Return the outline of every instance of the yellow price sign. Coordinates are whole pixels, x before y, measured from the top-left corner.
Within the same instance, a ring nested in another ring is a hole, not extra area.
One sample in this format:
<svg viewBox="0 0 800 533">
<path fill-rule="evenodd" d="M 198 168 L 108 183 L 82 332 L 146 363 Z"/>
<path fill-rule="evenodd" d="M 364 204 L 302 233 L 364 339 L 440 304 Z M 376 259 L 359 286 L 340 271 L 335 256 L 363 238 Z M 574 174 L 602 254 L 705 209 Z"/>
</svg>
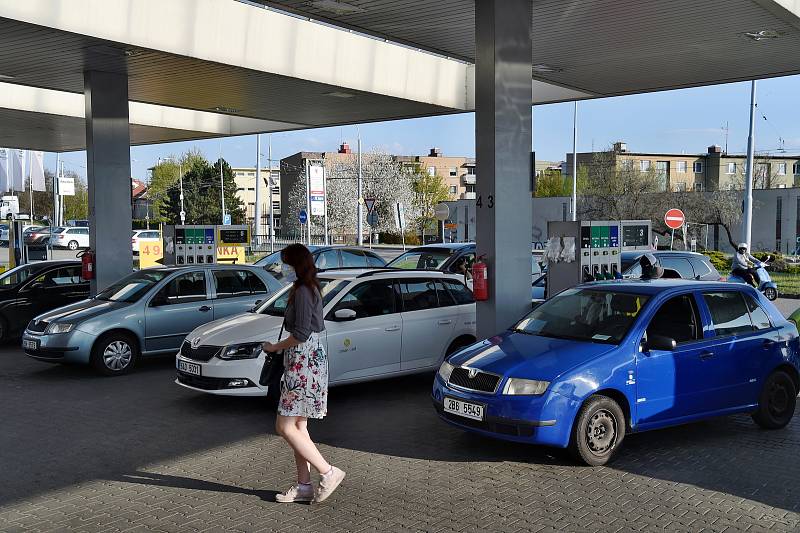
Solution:
<svg viewBox="0 0 800 533">
<path fill-rule="evenodd" d="M 139 268 L 146 268 L 161 265 L 158 261 L 163 258 L 163 243 L 161 239 L 139 239 Z"/>
<path fill-rule="evenodd" d="M 230 245 L 228 246 L 217 246 L 217 262 L 224 264 L 234 264 L 234 259 L 236 264 L 244 264 L 246 259 L 245 254 L 245 246 L 234 246 Z"/>
</svg>

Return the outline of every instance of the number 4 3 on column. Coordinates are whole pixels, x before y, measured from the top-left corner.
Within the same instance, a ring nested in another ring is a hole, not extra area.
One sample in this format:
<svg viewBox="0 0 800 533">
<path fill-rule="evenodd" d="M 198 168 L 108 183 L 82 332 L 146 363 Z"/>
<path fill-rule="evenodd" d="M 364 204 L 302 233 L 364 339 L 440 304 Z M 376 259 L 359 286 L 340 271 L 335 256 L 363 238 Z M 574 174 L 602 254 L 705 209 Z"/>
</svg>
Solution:
<svg viewBox="0 0 800 533">
<path fill-rule="evenodd" d="M 488 195 L 487 198 L 486 207 L 492 209 L 494 206 L 494 199 L 493 195 Z M 478 196 L 476 201 L 476 205 L 479 209 L 483 207 L 483 201 L 482 196 Z"/>
</svg>

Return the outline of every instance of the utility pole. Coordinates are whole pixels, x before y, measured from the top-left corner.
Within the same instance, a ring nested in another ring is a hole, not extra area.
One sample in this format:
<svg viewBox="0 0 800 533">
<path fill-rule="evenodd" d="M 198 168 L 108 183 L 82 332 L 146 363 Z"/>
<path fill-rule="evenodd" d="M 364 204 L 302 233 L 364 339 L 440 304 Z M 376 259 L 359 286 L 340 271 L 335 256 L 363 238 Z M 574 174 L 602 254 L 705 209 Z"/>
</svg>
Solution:
<svg viewBox="0 0 800 533">
<path fill-rule="evenodd" d="M 275 235 L 274 227 L 273 200 L 273 196 L 272 165 L 271 134 L 268 137 L 268 160 L 269 176 L 267 181 L 269 193 L 269 210 L 268 208 L 269 216 L 270 247 L 270 252 L 274 253 Z"/>
<path fill-rule="evenodd" d="M 311 243 L 311 232 L 312 220 L 310 202 L 310 161 L 307 159 L 305 159 L 305 166 L 306 188 L 306 194 L 307 234 L 307 243 L 310 247 Z"/>
<path fill-rule="evenodd" d="M 363 199 L 362 168 L 361 145 L 360 129 L 358 130 L 357 147 L 357 166 L 358 168 L 357 177 L 357 242 L 358 246 L 363 246 L 363 234 L 362 217 L 363 219 L 362 206 Z"/>
<path fill-rule="evenodd" d="M 222 163 L 222 148 L 220 142 L 220 150 L 219 163 L 220 169 L 219 169 L 221 189 L 221 197 L 222 217 L 222 221 L 224 225 L 224 223 L 226 216 L 225 202 L 224 193 L 224 181 Z"/>
<path fill-rule="evenodd" d="M 572 173 L 572 221 L 577 221 L 577 123 L 578 103 L 576 99 L 574 103 L 573 137 L 573 150 Z"/>
<path fill-rule="evenodd" d="M 254 216 L 254 235 L 257 240 L 261 227 L 261 201 L 260 190 L 262 181 L 261 180 L 261 134 L 256 134 L 257 145 L 256 174 Z"/>
<path fill-rule="evenodd" d="M 181 224 L 185 226 L 185 218 L 186 214 L 184 206 L 184 195 L 182 175 L 182 162 L 179 160 L 178 164 L 179 168 L 179 173 L 180 195 L 180 207 L 181 211 L 180 212 Z"/>
<path fill-rule="evenodd" d="M 750 119 L 747 152 L 746 181 L 745 187 L 743 233 L 742 237 L 744 242 L 750 246 L 751 238 L 752 220 L 753 182 L 754 160 L 754 141 L 755 119 L 756 97 L 756 80 L 752 80 L 751 85 Z"/>
</svg>

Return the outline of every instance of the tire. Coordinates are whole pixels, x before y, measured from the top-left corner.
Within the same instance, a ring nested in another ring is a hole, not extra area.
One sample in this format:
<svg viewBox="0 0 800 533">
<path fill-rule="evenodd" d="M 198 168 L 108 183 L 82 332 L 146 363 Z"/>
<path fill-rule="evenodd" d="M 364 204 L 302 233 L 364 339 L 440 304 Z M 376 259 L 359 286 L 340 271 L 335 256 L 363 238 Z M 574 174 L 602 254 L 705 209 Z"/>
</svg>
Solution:
<svg viewBox="0 0 800 533">
<path fill-rule="evenodd" d="M 772 373 L 766 380 L 759 397 L 758 409 L 752 414 L 753 420 L 764 429 L 782 429 L 790 422 L 794 414 L 798 391 L 793 379 L 786 372 L 779 370 Z"/>
<path fill-rule="evenodd" d="M 625 436 L 626 422 L 624 413 L 618 404 L 611 398 L 601 395 L 593 395 L 585 401 L 574 421 L 569 447 L 570 454 L 578 461 L 590 466 L 601 466 L 608 463 L 619 448 Z"/>
<path fill-rule="evenodd" d="M 138 344 L 132 335 L 122 332 L 112 333 L 100 337 L 93 346 L 91 360 L 92 366 L 100 373 L 107 376 L 114 376 L 126 374 L 132 370 L 139 356 L 139 349 Z"/>
<path fill-rule="evenodd" d="M 773 301 L 777 299 L 778 297 L 778 290 L 773 287 L 769 287 L 764 290 L 764 294 L 768 300 Z"/>
<path fill-rule="evenodd" d="M 69 249 L 74 251 L 78 249 L 79 245 L 77 241 L 71 240 L 73 241 L 69 241 L 68 246 Z"/>
</svg>

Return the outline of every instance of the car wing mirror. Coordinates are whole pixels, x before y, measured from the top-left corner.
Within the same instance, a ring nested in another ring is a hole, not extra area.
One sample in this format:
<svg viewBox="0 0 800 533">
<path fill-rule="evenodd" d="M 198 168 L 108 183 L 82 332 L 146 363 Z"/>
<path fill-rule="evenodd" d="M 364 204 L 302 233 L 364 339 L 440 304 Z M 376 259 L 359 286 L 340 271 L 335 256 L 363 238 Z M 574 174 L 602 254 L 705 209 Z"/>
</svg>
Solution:
<svg viewBox="0 0 800 533">
<path fill-rule="evenodd" d="M 658 335 L 648 335 L 647 341 L 646 341 L 644 346 L 647 351 L 653 350 L 668 351 L 673 351 L 676 347 L 677 344 L 674 338 Z"/>
<path fill-rule="evenodd" d="M 358 314 L 354 310 L 350 309 L 340 309 L 334 312 L 334 316 L 336 320 L 343 321 L 355 320 Z"/>
<path fill-rule="evenodd" d="M 150 303 L 150 307 L 155 307 L 162 306 L 167 304 L 167 299 L 165 295 L 161 294 L 156 294 L 158 295 L 154 296 Z"/>
</svg>

